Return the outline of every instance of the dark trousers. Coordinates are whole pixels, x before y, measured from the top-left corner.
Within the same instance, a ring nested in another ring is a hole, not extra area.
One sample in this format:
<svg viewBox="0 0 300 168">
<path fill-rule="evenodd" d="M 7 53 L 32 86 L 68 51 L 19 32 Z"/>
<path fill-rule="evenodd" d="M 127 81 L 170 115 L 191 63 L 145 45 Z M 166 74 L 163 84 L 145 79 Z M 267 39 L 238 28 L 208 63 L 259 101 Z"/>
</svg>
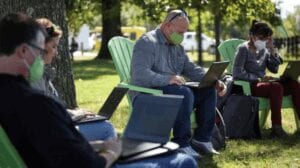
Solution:
<svg viewBox="0 0 300 168">
<path fill-rule="evenodd" d="M 270 99 L 271 115 L 272 126 L 273 125 L 281 125 L 281 114 L 282 100 L 283 96 L 287 95 L 291 95 L 295 110 L 297 111 L 299 118 L 300 116 L 300 85 L 297 81 L 291 80 L 287 80 L 289 81 L 277 82 L 261 82 L 254 84 L 251 85 L 251 89 L 252 93 L 253 96 L 264 97 Z"/>
<path fill-rule="evenodd" d="M 158 88 L 162 90 L 164 94 L 168 94 L 183 95 L 184 99 L 180 110 L 176 119 L 175 124 L 173 128 L 173 132 L 174 138 L 171 140 L 177 143 L 182 147 L 187 146 L 189 141 L 192 136 L 190 116 L 192 111 L 196 108 L 195 113 L 196 111 L 196 117 L 197 127 L 194 131 L 194 138 L 199 141 L 206 142 L 210 141 L 215 120 L 216 93 L 215 89 L 213 88 L 195 89 L 191 89 L 187 87 L 183 86 L 173 85 L 169 85 Z"/>
</svg>

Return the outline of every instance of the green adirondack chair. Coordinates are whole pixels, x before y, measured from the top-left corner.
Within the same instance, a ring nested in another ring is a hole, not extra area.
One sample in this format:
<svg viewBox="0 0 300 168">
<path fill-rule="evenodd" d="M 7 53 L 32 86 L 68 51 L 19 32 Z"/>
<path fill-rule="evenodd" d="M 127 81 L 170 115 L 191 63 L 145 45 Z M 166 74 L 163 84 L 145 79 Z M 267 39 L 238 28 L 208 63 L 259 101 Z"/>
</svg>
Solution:
<svg viewBox="0 0 300 168">
<path fill-rule="evenodd" d="M 12 144 L 11 143 L 9 139 L 1 125 L 0 126 L 0 167 L 7 168 L 25 168 L 27 167 Z"/>
<path fill-rule="evenodd" d="M 117 36 L 118 37 L 114 37 L 110 40 L 109 41 L 108 45 L 109 51 L 111 55 L 117 72 L 120 78 L 120 82 L 118 86 L 123 87 L 129 88 L 130 90 L 157 95 L 161 95 L 163 94 L 161 90 L 153 89 L 142 87 L 137 86 L 129 84 L 130 80 L 130 67 L 133 49 L 134 43 L 131 41 L 123 37 Z M 128 96 L 129 103 L 130 102 L 131 102 L 129 98 Z"/>
<path fill-rule="evenodd" d="M 237 46 L 245 41 L 246 40 L 236 39 L 230 39 L 221 43 L 218 47 L 218 49 L 223 59 L 226 60 L 230 61 L 230 63 L 227 69 L 228 73 L 232 73 L 234 58 Z M 260 109 L 259 124 L 262 129 L 265 125 L 268 116 L 270 112 L 270 107 L 269 100 L 266 98 L 258 97 L 259 101 L 259 111 Z M 237 85 L 241 86 L 245 95 L 251 95 L 251 91 L 249 82 L 237 80 L 238 81 L 234 81 L 234 84 Z M 293 108 L 294 107 L 292 101 L 291 96 L 284 96 L 282 104 L 282 108 Z M 294 111 L 296 125 L 298 130 L 300 130 L 300 122 L 295 110 Z"/>
<path fill-rule="evenodd" d="M 110 38 L 108 45 L 109 51 L 112 57 L 115 67 L 120 78 L 120 82 L 118 86 L 123 87 L 129 88 L 129 90 L 132 90 L 140 92 L 152 94 L 157 95 L 161 95 L 164 93 L 160 90 L 153 89 L 142 87 L 136 86 L 129 84 L 130 80 L 130 67 L 133 49 L 134 43 L 126 38 L 118 36 L 111 39 Z M 191 117 L 192 127 L 195 127 L 196 125 L 194 113 L 192 113 Z M 131 101 L 128 95 L 127 94 L 127 98 L 130 105 L 131 105 Z"/>
</svg>

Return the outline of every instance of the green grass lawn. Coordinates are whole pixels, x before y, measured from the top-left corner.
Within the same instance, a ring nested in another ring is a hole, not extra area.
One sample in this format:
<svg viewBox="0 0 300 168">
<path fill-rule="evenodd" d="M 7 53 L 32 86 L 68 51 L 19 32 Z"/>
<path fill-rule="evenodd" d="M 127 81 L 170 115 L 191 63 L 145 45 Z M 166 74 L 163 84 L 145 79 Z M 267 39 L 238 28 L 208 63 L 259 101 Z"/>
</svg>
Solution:
<svg viewBox="0 0 300 168">
<path fill-rule="evenodd" d="M 263 138 L 260 140 L 228 140 L 226 149 L 222 150 L 220 155 L 216 155 L 212 157 L 207 156 L 199 163 L 200 167 L 223 167 L 227 168 L 250 167 L 261 168 L 259 167 L 268 168 L 281 168 L 285 167 L 292 168 L 296 168 L 300 167 L 300 134 L 295 132 L 294 114 L 292 113 L 292 109 L 283 110 L 283 126 L 286 131 L 290 133 L 290 137 L 283 139 L 272 139 L 269 137 L 270 131 L 270 119 L 268 119 L 267 128 L 263 130 Z M 80 108 L 83 108 L 97 112 L 102 105 L 113 87 L 117 85 L 119 81 L 119 78 L 114 68 L 113 62 L 108 60 L 93 60 L 93 57 L 89 56 L 75 58 L 73 65 L 75 80 L 77 99 Z M 122 132 L 128 120 L 129 110 L 127 100 L 124 98 L 111 120 L 118 132 Z M 205 61 L 213 61 L 213 56 L 205 55 Z M 192 54 L 192 59 L 195 60 L 196 56 Z M 282 71 L 283 67 L 280 68 Z"/>
</svg>

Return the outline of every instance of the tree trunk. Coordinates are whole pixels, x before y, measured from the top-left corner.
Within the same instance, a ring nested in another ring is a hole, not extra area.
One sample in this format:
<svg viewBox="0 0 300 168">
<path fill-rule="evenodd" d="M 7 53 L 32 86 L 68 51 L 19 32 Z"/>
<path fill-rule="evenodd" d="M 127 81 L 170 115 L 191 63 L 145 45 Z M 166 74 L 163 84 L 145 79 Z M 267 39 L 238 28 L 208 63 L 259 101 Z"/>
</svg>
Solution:
<svg viewBox="0 0 300 168">
<path fill-rule="evenodd" d="M 198 64 L 201 65 L 203 64 L 202 47 L 202 31 L 201 16 L 201 9 L 199 8 L 197 9 L 198 13 L 198 27 L 197 31 L 198 45 Z"/>
<path fill-rule="evenodd" d="M 56 78 L 54 84 L 60 95 L 62 100 L 66 103 L 67 107 L 72 108 L 77 106 L 73 76 L 72 67 L 69 55 L 68 40 L 68 32 L 67 23 L 65 19 L 65 12 L 66 8 L 64 0 L 0 0 L 0 16 L 2 17 L 6 14 L 10 12 L 20 12 L 25 13 L 35 18 L 41 17 L 45 17 L 49 19 L 61 27 L 62 31 L 64 32 L 62 37 L 60 41 L 59 50 L 59 54 L 56 59 L 56 60 L 53 64 L 56 68 L 56 73 L 57 71 Z"/>
<path fill-rule="evenodd" d="M 107 59 L 111 59 L 111 57 L 109 53 L 107 45 L 109 40 L 113 37 L 116 36 L 121 35 L 121 15 L 120 17 L 121 9 L 121 4 L 120 0 L 102 0 L 102 20 L 103 24 L 101 48 L 99 53 L 97 57 L 97 59 L 102 58 Z"/>
<path fill-rule="evenodd" d="M 218 47 L 220 43 L 221 27 L 221 19 L 222 21 L 221 16 L 219 10 L 217 10 L 218 12 L 217 11 L 214 18 L 215 32 L 215 36 L 216 44 L 215 48 L 216 52 L 216 61 L 220 61 L 220 54 L 217 48 L 218 48 Z"/>
</svg>

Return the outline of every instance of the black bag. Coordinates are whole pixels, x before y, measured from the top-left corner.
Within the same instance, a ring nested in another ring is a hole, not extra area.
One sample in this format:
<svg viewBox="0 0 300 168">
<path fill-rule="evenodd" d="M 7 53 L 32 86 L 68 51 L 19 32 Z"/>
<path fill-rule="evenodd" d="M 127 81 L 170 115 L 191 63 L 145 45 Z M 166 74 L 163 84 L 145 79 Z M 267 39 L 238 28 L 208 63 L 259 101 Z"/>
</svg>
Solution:
<svg viewBox="0 0 300 168">
<path fill-rule="evenodd" d="M 222 116 L 218 109 L 216 109 L 217 115 L 216 124 L 214 126 L 212 136 L 211 142 L 212 142 L 214 149 L 218 150 L 226 147 L 226 141 L 225 143 L 226 137 L 226 133 L 225 124 Z"/>
<path fill-rule="evenodd" d="M 222 109 L 224 106 L 226 102 L 226 101 L 231 94 L 232 94 L 233 84 L 233 79 L 232 75 L 228 75 L 228 74 L 224 76 L 221 79 L 222 82 L 226 85 L 227 89 L 226 94 L 221 97 L 219 95 L 217 98 L 217 107 L 218 109 Z"/>
<path fill-rule="evenodd" d="M 226 103 L 224 106 L 223 111 L 223 115 L 224 121 L 226 125 L 226 135 L 230 138 L 240 138 L 244 139 L 259 138 L 261 137 L 259 126 L 258 114 L 259 108 L 259 102 L 257 98 L 250 96 L 234 94 L 231 94 L 226 101 Z"/>
</svg>

